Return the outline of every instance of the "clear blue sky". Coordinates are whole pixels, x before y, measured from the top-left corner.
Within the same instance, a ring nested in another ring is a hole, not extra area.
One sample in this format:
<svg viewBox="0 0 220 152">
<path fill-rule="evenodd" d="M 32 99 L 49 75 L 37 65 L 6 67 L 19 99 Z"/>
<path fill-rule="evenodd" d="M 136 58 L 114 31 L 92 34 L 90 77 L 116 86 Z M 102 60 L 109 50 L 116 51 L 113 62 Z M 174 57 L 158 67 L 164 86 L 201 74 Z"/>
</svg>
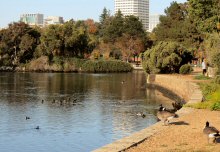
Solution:
<svg viewBox="0 0 220 152">
<path fill-rule="evenodd" d="M 45 15 L 45 17 L 48 16 L 62 16 L 66 20 L 73 18 L 74 20 L 91 18 L 97 21 L 99 20 L 99 17 L 102 12 L 103 8 L 106 7 L 113 15 L 114 9 L 114 0 L 1 0 L 0 7 L 0 27 L 4 27 L 8 25 L 8 23 L 15 21 L 18 21 L 20 17 L 20 14 L 29 13 L 40 13 Z M 173 0 L 150 0 L 150 14 L 163 14 L 165 8 L 167 8 Z M 188 0 L 175 0 L 178 2 L 185 2 Z"/>
</svg>

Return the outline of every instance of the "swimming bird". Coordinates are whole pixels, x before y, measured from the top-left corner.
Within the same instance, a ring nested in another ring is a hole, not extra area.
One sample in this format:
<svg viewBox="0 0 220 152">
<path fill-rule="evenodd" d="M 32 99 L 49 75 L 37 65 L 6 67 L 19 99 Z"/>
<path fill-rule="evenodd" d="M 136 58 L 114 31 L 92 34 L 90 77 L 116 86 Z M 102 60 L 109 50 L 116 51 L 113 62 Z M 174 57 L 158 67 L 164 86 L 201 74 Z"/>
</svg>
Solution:
<svg viewBox="0 0 220 152">
<path fill-rule="evenodd" d="M 26 120 L 30 119 L 30 117 L 26 116 Z"/>
<path fill-rule="evenodd" d="M 56 101 L 57 100 L 53 99 L 52 103 L 55 103 Z"/>
<path fill-rule="evenodd" d="M 172 118 L 177 118 L 178 116 L 178 115 L 174 113 L 176 112 L 171 112 L 166 110 L 166 108 L 165 108 L 161 105 L 157 113 L 157 115 L 158 119 L 164 122 L 164 125 L 169 125 L 169 120 L 174 119 Z"/>
<path fill-rule="evenodd" d="M 38 126 L 34 129 L 38 129 L 37 130 L 41 128 Z"/>
<path fill-rule="evenodd" d="M 145 118 L 146 116 L 143 112 L 139 112 L 138 114 L 137 112 L 137 116 L 141 116 L 141 117 Z"/>
<path fill-rule="evenodd" d="M 209 144 L 209 139 L 212 138 L 214 143 L 216 143 L 216 138 L 220 136 L 219 132 L 215 127 L 209 126 L 209 122 L 207 120 L 205 128 L 203 129 L 203 133 L 207 135 L 208 142 Z"/>
</svg>

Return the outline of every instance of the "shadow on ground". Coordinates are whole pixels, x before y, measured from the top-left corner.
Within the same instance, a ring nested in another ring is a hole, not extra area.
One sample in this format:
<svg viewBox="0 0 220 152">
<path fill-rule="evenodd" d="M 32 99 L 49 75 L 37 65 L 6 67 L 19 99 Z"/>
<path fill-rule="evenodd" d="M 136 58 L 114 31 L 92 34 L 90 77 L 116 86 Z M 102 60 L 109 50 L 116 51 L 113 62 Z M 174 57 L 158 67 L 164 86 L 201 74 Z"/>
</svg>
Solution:
<svg viewBox="0 0 220 152">
<path fill-rule="evenodd" d="M 184 121 L 179 121 L 177 122 L 172 122 L 169 124 L 174 125 L 188 125 L 190 124 Z"/>
</svg>

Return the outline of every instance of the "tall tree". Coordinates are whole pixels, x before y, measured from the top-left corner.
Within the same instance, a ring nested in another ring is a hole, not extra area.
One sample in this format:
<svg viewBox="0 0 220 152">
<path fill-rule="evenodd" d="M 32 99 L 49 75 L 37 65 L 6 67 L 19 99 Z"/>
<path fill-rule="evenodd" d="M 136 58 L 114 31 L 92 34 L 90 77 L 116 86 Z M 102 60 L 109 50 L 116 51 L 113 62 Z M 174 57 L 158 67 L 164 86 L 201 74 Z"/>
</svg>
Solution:
<svg viewBox="0 0 220 152">
<path fill-rule="evenodd" d="M 210 32 L 217 31 L 217 29 L 216 25 L 218 21 L 218 17 L 220 14 L 220 1 L 218 0 L 189 0 L 188 10 L 190 19 L 194 22 L 197 28 L 200 32 Z"/>
<path fill-rule="evenodd" d="M 124 28 L 124 19 L 122 14 L 120 10 L 119 10 L 112 19 L 110 23 L 110 24 L 107 25 L 104 31 L 103 40 L 106 42 L 110 42 L 114 43 L 116 39 L 116 38 L 121 37 L 124 31 L 123 26 Z"/>
</svg>

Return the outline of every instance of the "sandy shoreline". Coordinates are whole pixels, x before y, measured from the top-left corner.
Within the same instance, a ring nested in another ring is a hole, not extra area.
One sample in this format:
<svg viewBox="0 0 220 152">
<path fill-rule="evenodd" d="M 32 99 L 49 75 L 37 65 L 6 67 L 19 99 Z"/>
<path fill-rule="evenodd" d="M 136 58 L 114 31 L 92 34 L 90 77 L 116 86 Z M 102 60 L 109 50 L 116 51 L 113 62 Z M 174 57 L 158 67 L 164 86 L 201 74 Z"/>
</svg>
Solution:
<svg viewBox="0 0 220 152">
<path fill-rule="evenodd" d="M 209 144 L 208 145 L 206 136 L 204 135 L 202 131 L 205 125 L 205 122 L 208 121 L 210 122 L 210 125 L 214 126 L 218 129 L 220 130 L 220 112 L 218 111 L 202 110 L 197 109 L 193 109 L 193 111 L 177 119 L 172 120 L 173 124 L 169 126 L 161 126 L 165 128 L 161 131 L 150 137 L 142 143 L 138 145 L 137 146 L 127 150 L 126 152 L 181 152 L 189 152 L 193 151 L 204 152 L 220 152 L 220 141 L 219 139 L 217 144 Z"/>
</svg>

